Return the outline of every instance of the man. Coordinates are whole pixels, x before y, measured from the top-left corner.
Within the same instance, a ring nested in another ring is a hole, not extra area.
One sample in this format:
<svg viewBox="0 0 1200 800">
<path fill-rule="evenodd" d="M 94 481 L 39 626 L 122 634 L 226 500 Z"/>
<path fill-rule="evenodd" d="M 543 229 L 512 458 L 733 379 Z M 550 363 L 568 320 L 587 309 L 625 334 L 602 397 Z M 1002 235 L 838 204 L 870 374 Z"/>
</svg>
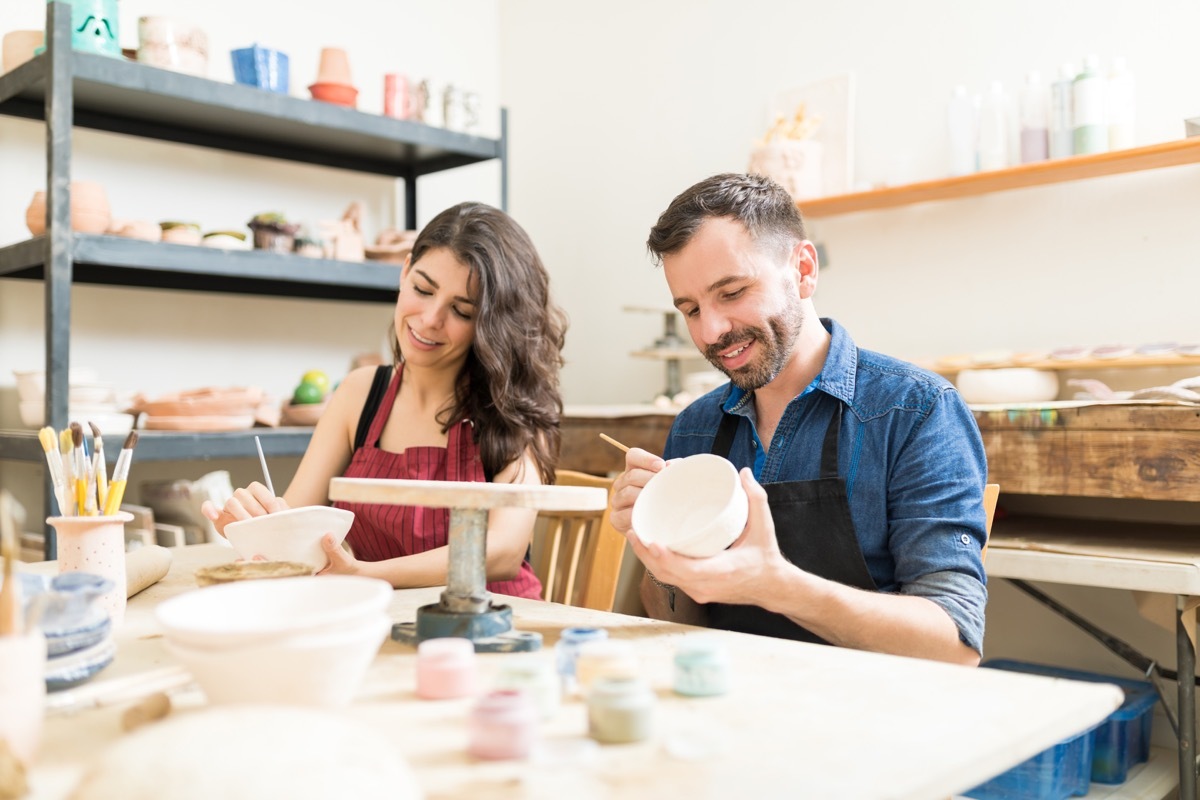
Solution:
<svg viewBox="0 0 1200 800">
<path fill-rule="evenodd" d="M 700 182 L 675 198 L 651 231 L 647 248 L 662 266 L 676 307 L 683 315 L 694 343 L 731 381 L 688 406 L 675 420 L 662 457 L 668 460 L 708 451 L 727 457 L 738 467 L 749 498 L 748 522 L 740 538 L 726 551 L 707 559 L 687 558 L 655 544 L 643 545 L 631 527 L 631 510 L 642 487 L 666 462 L 644 450 L 631 449 L 613 494 L 612 519 L 648 570 L 640 592 L 651 617 L 975 666 L 981 656 L 986 588 L 980 553 L 986 537 L 982 499 L 987 464 L 975 419 L 950 382 L 889 356 L 857 349 L 847 332 L 833 320 L 818 318 L 812 303 L 818 276 L 818 257 L 791 196 L 772 180 L 756 175 L 722 174 Z"/>
</svg>

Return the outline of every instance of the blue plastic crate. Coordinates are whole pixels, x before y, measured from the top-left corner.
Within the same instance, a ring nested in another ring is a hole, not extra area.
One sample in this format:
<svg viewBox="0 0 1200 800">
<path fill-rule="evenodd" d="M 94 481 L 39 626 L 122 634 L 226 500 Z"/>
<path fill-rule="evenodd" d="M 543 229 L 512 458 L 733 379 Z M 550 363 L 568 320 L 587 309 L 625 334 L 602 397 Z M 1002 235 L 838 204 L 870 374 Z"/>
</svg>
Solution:
<svg viewBox="0 0 1200 800">
<path fill-rule="evenodd" d="M 1123 783 L 1131 766 L 1148 761 L 1153 710 L 1158 698 L 1152 683 L 1088 672 L 1010 660 L 995 660 L 982 663 L 984 667 L 1080 681 L 1116 684 L 1125 692 L 1125 699 L 1121 706 L 1093 731 L 1094 749 L 1090 777 L 1093 782 L 1109 784 Z"/>
<path fill-rule="evenodd" d="M 1090 730 L 1052 747 L 963 794 L 977 800 L 1061 800 L 1088 794 L 1094 743 Z"/>
</svg>

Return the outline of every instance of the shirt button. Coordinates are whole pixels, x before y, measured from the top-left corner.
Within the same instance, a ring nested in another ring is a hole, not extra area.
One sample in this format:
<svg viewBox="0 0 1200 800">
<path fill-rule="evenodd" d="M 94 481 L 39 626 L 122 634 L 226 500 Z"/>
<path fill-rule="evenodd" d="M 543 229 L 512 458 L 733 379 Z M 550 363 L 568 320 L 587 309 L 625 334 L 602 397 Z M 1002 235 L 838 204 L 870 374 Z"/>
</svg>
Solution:
<svg viewBox="0 0 1200 800">
<path fill-rule="evenodd" d="M 752 447 L 753 449 L 757 449 L 757 442 L 752 442 Z"/>
<path fill-rule="evenodd" d="M 971 539 L 969 535 L 964 533 L 960 538 L 963 544 L 966 545 L 971 543 Z"/>
</svg>

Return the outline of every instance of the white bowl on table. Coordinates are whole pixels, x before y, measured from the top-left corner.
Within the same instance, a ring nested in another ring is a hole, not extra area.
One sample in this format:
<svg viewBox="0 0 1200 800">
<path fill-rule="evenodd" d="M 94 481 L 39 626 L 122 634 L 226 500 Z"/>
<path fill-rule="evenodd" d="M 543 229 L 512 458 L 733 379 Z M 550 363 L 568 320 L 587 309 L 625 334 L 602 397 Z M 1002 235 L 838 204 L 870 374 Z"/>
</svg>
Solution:
<svg viewBox="0 0 1200 800">
<path fill-rule="evenodd" d="M 229 648 L 190 647 L 167 636 L 166 649 L 193 675 L 211 704 L 260 703 L 332 707 L 343 707 L 349 704 L 391 627 L 392 621 L 386 613 L 375 612 L 362 619 L 322 632 L 293 634 L 277 639 L 245 643 Z M 199 590 L 206 595 L 213 590 Z"/>
<path fill-rule="evenodd" d="M 326 534 L 332 534 L 336 545 L 340 546 L 350 528 L 354 518 L 353 512 L 327 506 L 306 506 L 273 513 L 227 524 L 224 530 L 225 536 L 241 558 L 249 560 L 262 555 L 268 560 L 305 563 L 318 570 L 326 566 L 328 559 L 321 545 L 321 539 Z"/>
<path fill-rule="evenodd" d="M 679 554 L 695 557 L 707 557 L 717 554 L 737 540 L 745 526 L 748 513 L 748 501 L 737 470 L 727 459 L 711 454 L 698 454 L 671 462 L 648 481 L 635 502 L 632 513 L 632 528 L 644 544 L 656 542 Z"/>
<path fill-rule="evenodd" d="M 162 602 L 155 609 L 156 618 L 167 640 L 174 645 L 209 651 L 232 649 L 295 637 L 337 632 L 365 623 L 386 611 L 394 593 L 391 585 L 379 579 L 346 575 L 325 575 L 232 582 L 190 591 Z"/>
</svg>

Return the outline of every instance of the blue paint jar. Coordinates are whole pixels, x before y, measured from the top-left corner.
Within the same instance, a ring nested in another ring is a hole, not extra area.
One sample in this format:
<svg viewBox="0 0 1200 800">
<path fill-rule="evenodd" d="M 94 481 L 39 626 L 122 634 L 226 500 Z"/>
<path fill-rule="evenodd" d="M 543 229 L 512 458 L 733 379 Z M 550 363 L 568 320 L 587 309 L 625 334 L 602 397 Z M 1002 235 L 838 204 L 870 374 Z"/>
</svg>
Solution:
<svg viewBox="0 0 1200 800">
<path fill-rule="evenodd" d="M 673 689 L 678 694 L 689 696 L 715 696 L 729 692 L 731 672 L 728 653 L 723 643 L 708 637 L 690 637 L 683 640 L 677 647 L 674 659 L 674 672 Z"/>
<path fill-rule="evenodd" d="M 578 627 L 564 629 L 561 633 L 558 641 L 555 646 L 555 652 L 557 672 L 568 689 L 573 691 L 575 685 L 576 671 L 576 665 L 579 649 L 584 643 L 606 639 L 608 635 L 607 630 L 600 628 L 591 628 Z"/>
</svg>

